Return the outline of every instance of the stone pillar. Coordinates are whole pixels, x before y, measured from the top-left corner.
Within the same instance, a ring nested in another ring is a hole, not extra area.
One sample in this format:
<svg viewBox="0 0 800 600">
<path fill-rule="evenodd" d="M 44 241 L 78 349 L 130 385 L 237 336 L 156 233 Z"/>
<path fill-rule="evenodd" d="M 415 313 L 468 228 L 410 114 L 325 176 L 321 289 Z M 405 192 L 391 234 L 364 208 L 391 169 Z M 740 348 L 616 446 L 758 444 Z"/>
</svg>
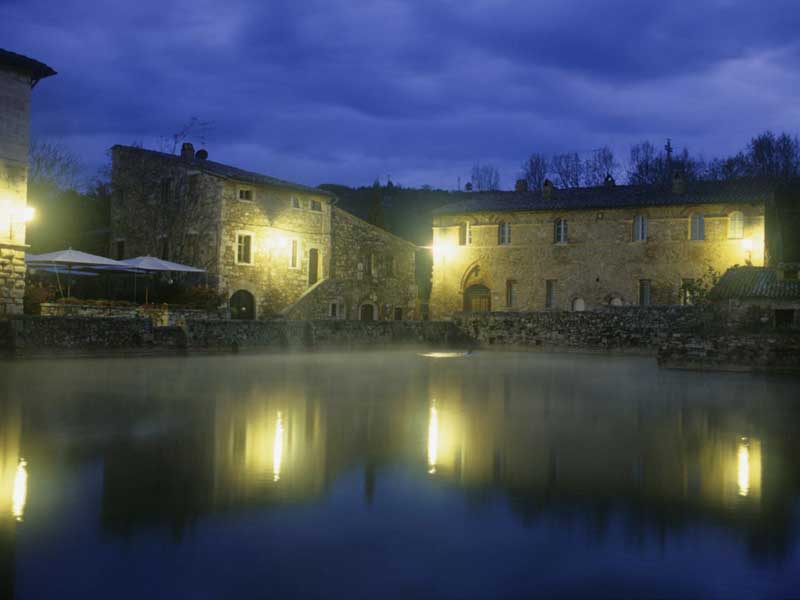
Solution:
<svg viewBox="0 0 800 600">
<path fill-rule="evenodd" d="M 21 313 L 25 286 L 25 242 L 27 213 L 27 180 L 31 89 L 40 79 L 55 74 L 53 70 L 39 62 L 11 52 L 0 50 L 0 318 Z"/>
</svg>

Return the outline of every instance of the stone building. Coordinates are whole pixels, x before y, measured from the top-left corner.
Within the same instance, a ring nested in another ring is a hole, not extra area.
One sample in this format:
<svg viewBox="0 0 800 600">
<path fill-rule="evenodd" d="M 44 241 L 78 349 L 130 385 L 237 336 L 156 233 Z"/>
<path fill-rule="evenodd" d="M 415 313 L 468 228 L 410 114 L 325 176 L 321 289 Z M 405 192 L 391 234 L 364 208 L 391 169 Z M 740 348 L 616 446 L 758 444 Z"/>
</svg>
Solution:
<svg viewBox="0 0 800 600">
<path fill-rule="evenodd" d="M 192 144 L 184 144 L 180 156 L 127 146 L 115 146 L 112 150 L 111 257 L 119 259 L 141 255 L 151 255 L 208 269 L 210 283 L 228 297 L 233 318 L 259 318 L 283 314 L 291 318 L 414 319 L 416 298 L 414 246 L 335 207 L 335 196 L 328 191 L 292 183 L 209 160 L 206 150 L 194 151 Z"/>
<path fill-rule="evenodd" d="M 433 236 L 434 265 L 431 304 L 431 318 L 442 318 L 461 311 L 587 310 L 610 305 L 691 303 L 687 290 L 708 275 L 710 268 L 719 275 L 735 264 L 764 265 L 765 255 L 764 214 L 773 193 L 771 186 L 756 181 L 687 183 L 677 175 L 671 187 L 617 186 L 610 177 L 604 186 L 592 188 L 555 189 L 548 181 L 542 190 L 463 194 L 462 199 L 434 211 Z"/>
<path fill-rule="evenodd" d="M 15 53 L 0 49 L 0 318 L 9 315 L 22 313 L 25 275 L 26 223 L 30 216 L 27 206 L 27 180 L 31 89 L 42 79 L 54 75 L 55 71 L 43 63 Z"/>
</svg>

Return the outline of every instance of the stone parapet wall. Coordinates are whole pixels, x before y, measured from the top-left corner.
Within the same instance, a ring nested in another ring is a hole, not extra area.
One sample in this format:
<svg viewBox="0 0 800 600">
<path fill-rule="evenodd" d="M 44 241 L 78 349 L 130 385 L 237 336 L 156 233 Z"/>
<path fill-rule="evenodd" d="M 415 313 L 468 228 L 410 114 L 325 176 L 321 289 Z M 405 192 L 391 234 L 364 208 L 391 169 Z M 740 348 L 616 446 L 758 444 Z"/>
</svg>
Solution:
<svg viewBox="0 0 800 600">
<path fill-rule="evenodd" d="M 723 318 L 711 307 L 655 307 L 615 307 L 604 310 L 580 312 L 548 311 L 513 313 L 457 314 L 452 321 L 468 336 L 484 346 L 552 347 L 604 350 L 639 350 L 654 353 L 661 343 L 675 332 L 698 332 L 722 327 Z"/>
<path fill-rule="evenodd" d="M 228 318 L 227 312 L 213 312 L 197 309 L 180 308 L 165 306 L 144 307 L 140 306 L 101 306 L 94 304 L 79 304 L 41 303 L 40 308 L 40 315 L 44 317 L 76 317 L 99 318 L 124 318 L 129 319 L 144 318 L 152 320 L 153 326 L 160 327 L 183 325 L 189 320 L 195 321 Z"/>
<path fill-rule="evenodd" d="M 690 334 L 675 334 L 661 344 L 657 356 L 660 367 L 705 370 L 753 371 L 780 371 L 795 372 L 800 371 L 800 335 L 794 334 L 734 334 L 709 337 Z"/>
</svg>

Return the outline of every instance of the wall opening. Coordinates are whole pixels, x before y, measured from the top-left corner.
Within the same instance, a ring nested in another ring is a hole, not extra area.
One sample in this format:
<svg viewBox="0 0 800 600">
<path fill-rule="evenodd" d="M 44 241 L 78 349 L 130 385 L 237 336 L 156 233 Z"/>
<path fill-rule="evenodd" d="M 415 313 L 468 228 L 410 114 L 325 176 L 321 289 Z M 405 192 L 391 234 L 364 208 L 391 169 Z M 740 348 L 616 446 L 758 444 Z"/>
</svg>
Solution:
<svg viewBox="0 0 800 600">
<path fill-rule="evenodd" d="M 255 318 L 255 300 L 252 294 L 245 290 L 239 290 L 232 295 L 230 301 L 231 319 L 251 320 Z"/>
</svg>

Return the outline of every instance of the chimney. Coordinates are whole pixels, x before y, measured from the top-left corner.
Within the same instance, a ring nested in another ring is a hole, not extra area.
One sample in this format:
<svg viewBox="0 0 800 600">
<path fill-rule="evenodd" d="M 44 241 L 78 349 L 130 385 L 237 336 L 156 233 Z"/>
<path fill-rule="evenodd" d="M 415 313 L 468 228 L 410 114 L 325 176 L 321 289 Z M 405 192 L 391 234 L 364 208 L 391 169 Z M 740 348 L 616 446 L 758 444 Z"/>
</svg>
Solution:
<svg viewBox="0 0 800 600">
<path fill-rule="evenodd" d="M 554 188 L 553 184 L 549 179 L 545 179 L 542 189 L 542 194 L 543 198 L 547 199 L 551 198 Z"/>
<path fill-rule="evenodd" d="M 208 154 L 207 150 L 203 149 L 199 149 L 195 154 L 195 158 L 199 160 L 204 160 L 208 159 Z"/>
<path fill-rule="evenodd" d="M 183 142 L 181 149 L 181 158 L 185 160 L 192 160 L 195 154 L 193 144 L 189 142 Z"/>
<path fill-rule="evenodd" d="M 528 192 L 528 183 L 527 179 L 517 179 L 515 185 L 515 191 L 518 192 Z"/>
<path fill-rule="evenodd" d="M 615 187 L 615 180 L 611 174 L 607 173 L 604 180 L 604 187 L 609 188 L 611 188 Z"/>
<path fill-rule="evenodd" d="M 683 173 L 679 171 L 674 171 L 672 178 L 672 193 L 676 195 L 681 195 L 686 193 L 686 181 Z"/>
<path fill-rule="evenodd" d="M 473 186 L 471 182 L 467 182 L 465 185 L 465 191 L 470 192 L 473 190 Z"/>
</svg>

